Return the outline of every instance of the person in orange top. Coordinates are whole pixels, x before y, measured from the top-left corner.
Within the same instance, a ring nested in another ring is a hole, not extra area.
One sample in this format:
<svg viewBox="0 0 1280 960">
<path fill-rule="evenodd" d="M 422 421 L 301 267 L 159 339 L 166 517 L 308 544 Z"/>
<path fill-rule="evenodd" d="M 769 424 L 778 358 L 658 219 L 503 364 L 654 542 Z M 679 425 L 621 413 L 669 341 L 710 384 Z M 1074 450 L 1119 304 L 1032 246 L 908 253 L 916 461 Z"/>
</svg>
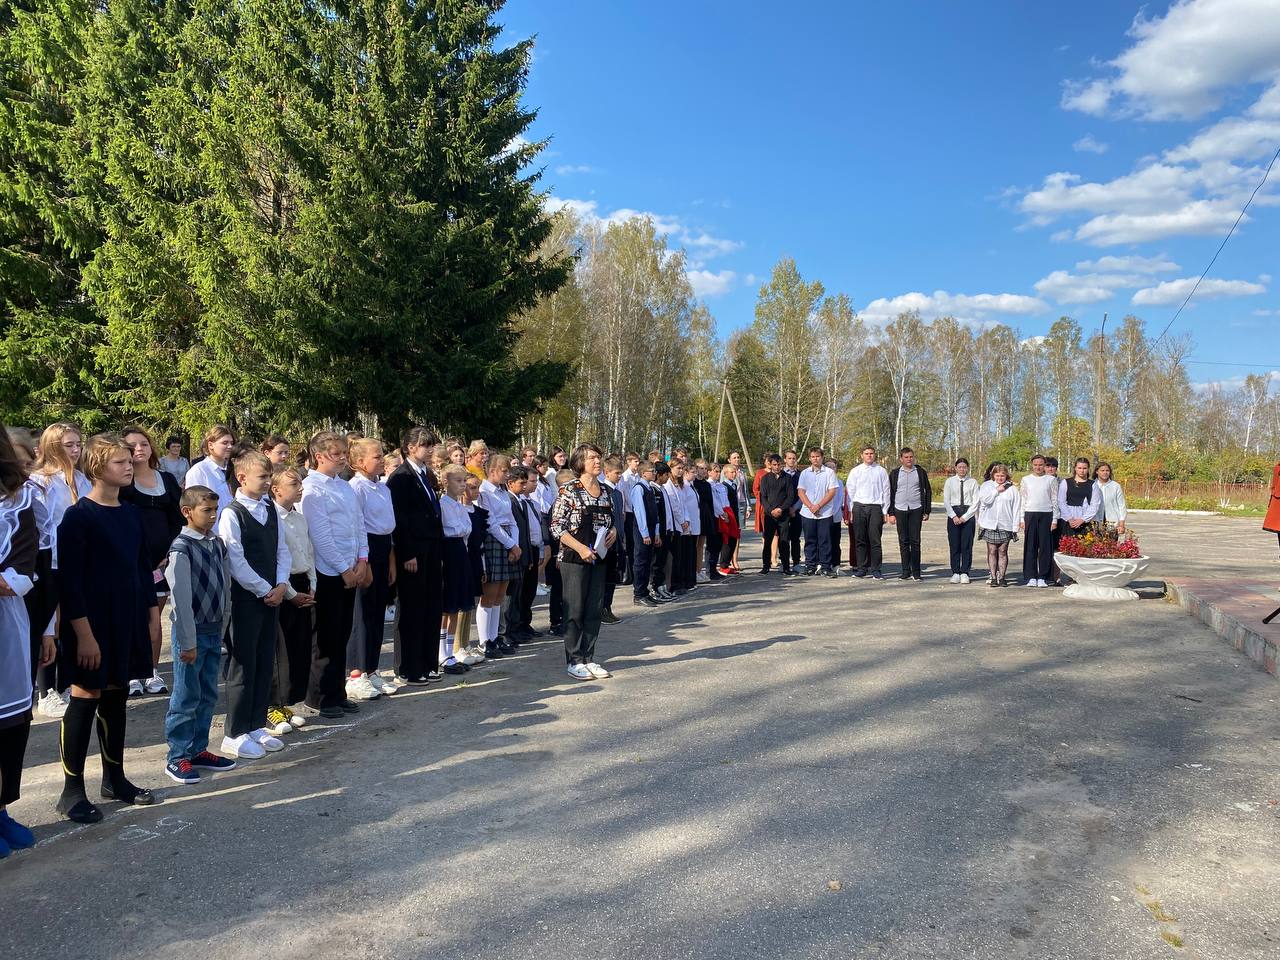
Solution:
<svg viewBox="0 0 1280 960">
<path fill-rule="evenodd" d="M 1263 529 L 1277 534 L 1278 543 L 1280 543 L 1280 463 L 1275 463 L 1268 507 L 1264 520 Z"/>
<path fill-rule="evenodd" d="M 468 473 L 477 477 L 482 483 L 486 478 L 486 468 L 489 455 L 489 451 L 484 440 L 477 439 L 472 441 L 466 452 L 465 465 Z"/>
</svg>

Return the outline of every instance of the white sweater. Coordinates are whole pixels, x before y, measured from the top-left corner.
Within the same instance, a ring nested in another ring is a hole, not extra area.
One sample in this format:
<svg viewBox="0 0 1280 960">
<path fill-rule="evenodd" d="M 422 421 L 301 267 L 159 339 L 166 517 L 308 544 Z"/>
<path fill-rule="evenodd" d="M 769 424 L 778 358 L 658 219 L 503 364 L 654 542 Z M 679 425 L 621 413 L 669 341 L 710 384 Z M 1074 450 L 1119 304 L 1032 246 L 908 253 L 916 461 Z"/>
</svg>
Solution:
<svg viewBox="0 0 1280 960">
<path fill-rule="evenodd" d="M 1054 521 L 1059 520 L 1058 489 L 1060 479 L 1049 474 L 1039 475 L 1029 474 L 1021 478 L 1019 490 L 1025 512 L 1034 512 L 1051 513 Z"/>
<path fill-rule="evenodd" d="M 1001 493 L 993 479 L 984 483 L 978 492 L 977 499 L 978 508 L 977 517 L 979 527 L 983 529 L 998 529 L 1016 532 L 1023 517 L 1023 501 L 1018 487 L 1010 486 Z"/>
</svg>

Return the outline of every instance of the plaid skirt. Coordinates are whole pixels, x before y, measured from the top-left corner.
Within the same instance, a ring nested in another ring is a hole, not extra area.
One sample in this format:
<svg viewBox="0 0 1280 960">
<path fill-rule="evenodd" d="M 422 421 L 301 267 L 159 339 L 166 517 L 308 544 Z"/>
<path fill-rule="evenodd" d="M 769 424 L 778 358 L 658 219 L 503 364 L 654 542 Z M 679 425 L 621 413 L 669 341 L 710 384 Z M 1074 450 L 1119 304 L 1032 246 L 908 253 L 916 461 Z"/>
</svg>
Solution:
<svg viewBox="0 0 1280 960">
<path fill-rule="evenodd" d="M 489 582 L 506 582 L 517 578 L 521 572 L 517 564 L 512 562 L 509 558 L 508 548 L 504 546 L 492 534 L 486 534 L 484 546 L 485 576 Z"/>
<path fill-rule="evenodd" d="M 1015 541 L 1019 538 L 1017 532 L 1001 529 L 982 529 L 979 534 L 979 539 L 983 540 L 989 543 L 996 544 Z"/>
</svg>

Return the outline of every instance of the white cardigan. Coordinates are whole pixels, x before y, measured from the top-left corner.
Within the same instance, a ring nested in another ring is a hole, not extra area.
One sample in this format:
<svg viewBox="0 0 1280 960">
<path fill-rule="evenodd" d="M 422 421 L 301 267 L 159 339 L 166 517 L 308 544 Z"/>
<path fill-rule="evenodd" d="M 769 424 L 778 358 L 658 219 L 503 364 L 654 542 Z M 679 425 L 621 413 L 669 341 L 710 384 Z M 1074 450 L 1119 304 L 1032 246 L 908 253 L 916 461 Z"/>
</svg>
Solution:
<svg viewBox="0 0 1280 960">
<path fill-rule="evenodd" d="M 979 490 L 977 499 L 978 507 L 978 526 L 983 529 L 999 529 L 1017 533 L 1023 517 L 1022 498 L 1017 485 L 1011 485 L 1002 493 L 998 492 L 998 487 L 994 480 L 987 480 Z"/>
</svg>

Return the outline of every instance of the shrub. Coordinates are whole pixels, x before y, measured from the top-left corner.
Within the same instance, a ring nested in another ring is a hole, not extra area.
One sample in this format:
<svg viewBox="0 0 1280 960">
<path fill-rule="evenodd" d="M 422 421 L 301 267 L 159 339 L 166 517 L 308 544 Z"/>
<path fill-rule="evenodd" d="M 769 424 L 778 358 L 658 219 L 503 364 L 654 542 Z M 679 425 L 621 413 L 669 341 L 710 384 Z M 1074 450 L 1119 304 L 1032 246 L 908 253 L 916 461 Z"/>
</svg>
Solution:
<svg viewBox="0 0 1280 960">
<path fill-rule="evenodd" d="M 1107 559 L 1138 558 L 1141 554 L 1137 538 L 1130 529 L 1122 538 L 1112 527 L 1104 523 L 1096 530 L 1092 530 L 1082 536 L 1062 536 L 1058 551 L 1069 556 L 1085 558 Z"/>
</svg>

